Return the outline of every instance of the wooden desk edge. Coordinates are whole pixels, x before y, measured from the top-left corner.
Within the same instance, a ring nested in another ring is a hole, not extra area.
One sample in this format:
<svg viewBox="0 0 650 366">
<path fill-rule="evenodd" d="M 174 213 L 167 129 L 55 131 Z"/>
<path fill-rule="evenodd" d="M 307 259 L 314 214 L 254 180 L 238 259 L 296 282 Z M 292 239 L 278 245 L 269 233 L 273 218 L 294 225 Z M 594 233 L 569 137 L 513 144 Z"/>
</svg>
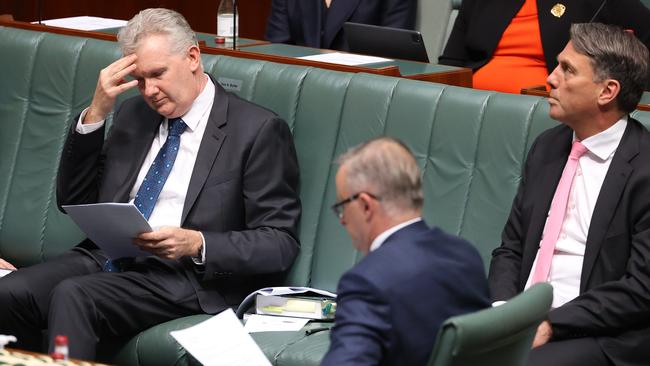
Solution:
<svg viewBox="0 0 650 366">
<path fill-rule="evenodd" d="M 35 352 L 7 347 L 3 349 L 10 354 L 15 353 L 32 356 L 38 358 L 45 356 L 50 357 L 48 354 Z M 67 361 L 72 363 L 81 365 L 82 364 L 88 364 L 94 366 L 108 366 L 104 364 L 93 361 L 88 361 L 76 359 L 68 359 Z M 52 365 L 56 364 L 56 360 L 53 360 L 53 362 L 49 362 L 46 364 L 52 364 Z"/>
<path fill-rule="evenodd" d="M 430 73 L 413 75 L 414 76 L 406 76 L 405 78 L 416 80 L 428 81 L 463 87 L 472 88 L 472 70 L 469 68 L 459 68 L 458 70 L 454 70 Z"/>
</svg>

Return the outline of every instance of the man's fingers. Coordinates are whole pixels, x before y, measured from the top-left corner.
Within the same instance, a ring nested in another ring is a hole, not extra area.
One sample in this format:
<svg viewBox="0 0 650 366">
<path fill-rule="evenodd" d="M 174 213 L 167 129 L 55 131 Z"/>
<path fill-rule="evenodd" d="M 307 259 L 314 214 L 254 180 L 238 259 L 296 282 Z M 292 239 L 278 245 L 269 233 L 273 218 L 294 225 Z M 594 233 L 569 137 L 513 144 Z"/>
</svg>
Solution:
<svg viewBox="0 0 650 366">
<path fill-rule="evenodd" d="M 113 74 L 111 78 L 116 81 L 116 85 L 122 82 L 126 76 L 130 75 L 136 68 L 136 64 L 131 64 L 125 68 L 117 71 Z"/>
<path fill-rule="evenodd" d="M 146 232 L 139 234 L 137 238 L 138 239 L 145 241 L 158 241 L 163 240 L 169 237 L 169 236 L 165 231 L 157 230 L 156 231 Z"/>
<path fill-rule="evenodd" d="M 2 259 L 0 259 L 0 269 L 15 270 L 17 270 L 17 268 L 10 263 Z"/>
<path fill-rule="evenodd" d="M 138 57 L 134 54 L 130 54 L 130 55 L 125 56 L 117 60 L 108 66 L 107 65 L 106 70 L 113 74 L 117 73 L 120 69 L 121 70 L 125 69 L 134 64 L 137 58 Z"/>
<path fill-rule="evenodd" d="M 116 89 L 118 90 L 117 94 L 120 94 L 124 92 L 137 86 L 138 85 L 138 81 L 136 80 L 130 80 L 132 81 L 122 83 L 122 84 L 117 85 Z"/>
</svg>

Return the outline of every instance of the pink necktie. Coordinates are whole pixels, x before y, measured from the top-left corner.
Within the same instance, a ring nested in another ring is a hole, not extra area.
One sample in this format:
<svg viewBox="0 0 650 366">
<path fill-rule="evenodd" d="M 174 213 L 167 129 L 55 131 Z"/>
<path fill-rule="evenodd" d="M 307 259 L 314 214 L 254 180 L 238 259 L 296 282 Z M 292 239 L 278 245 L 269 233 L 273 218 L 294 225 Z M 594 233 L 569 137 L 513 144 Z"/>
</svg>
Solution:
<svg viewBox="0 0 650 366">
<path fill-rule="evenodd" d="M 544 229 L 543 237 L 532 281 L 533 284 L 546 281 L 548 277 L 556 243 L 565 217 L 567 204 L 572 183 L 578 164 L 579 159 L 588 149 L 578 141 L 574 141 L 569 158 L 564 168 L 563 173 L 557 187 L 551 204 L 550 213 Z"/>
</svg>

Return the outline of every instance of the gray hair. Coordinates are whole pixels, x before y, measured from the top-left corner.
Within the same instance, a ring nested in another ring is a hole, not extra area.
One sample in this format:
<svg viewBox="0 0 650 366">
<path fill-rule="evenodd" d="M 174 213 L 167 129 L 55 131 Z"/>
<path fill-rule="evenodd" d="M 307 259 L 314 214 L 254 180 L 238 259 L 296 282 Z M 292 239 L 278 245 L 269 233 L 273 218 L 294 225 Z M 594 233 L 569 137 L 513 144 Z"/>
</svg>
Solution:
<svg viewBox="0 0 650 366">
<path fill-rule="evenodd" d="M 616 99 L 619 109 L 626 113 L 632 112 L 636 107 L 641 97 L 649 77 L 649 51 L 632 33 L 615 26 L 596 23 L 583 23 L 571 25 L 571 40 L 574 48 L 577 52 L 590 58 L 597 80 L 614 79 L 620 83 L 620 91 Z"/>
<path fill-rule="evenodd" d="M 423 197 L 421 173 L 416 161 L 408 147 L 398 140 L 388 137 L 381 137 L 352 148 L 339 157 L 338 162 L 341 167 L 345 166 L 346 170 L 344 183 L 350 193 L 357 193 L 362 191 L 370 193 L 378 197 L 383 207 L 390 213 L 397 213 L 401 211 L 413 210 L 420 211 L 423 205 Z"/>
<path fill-rule="evenodd" d="M 142 39 L 150 35 L 167 35 L 171 47 L 170 52 L 178 54 L 185 54 L 190 46 L 194 45 L 198 45 L 196 35 L 192 30 L 184 17 L 179 13 L 170 9 L 158 8 L 149 8 L 141 11 L 128 21 L 127 25 L 120 30 L 117 36 L 123 55 L 133 54 L 138 46 L 138 42 Z"/>
</svg>

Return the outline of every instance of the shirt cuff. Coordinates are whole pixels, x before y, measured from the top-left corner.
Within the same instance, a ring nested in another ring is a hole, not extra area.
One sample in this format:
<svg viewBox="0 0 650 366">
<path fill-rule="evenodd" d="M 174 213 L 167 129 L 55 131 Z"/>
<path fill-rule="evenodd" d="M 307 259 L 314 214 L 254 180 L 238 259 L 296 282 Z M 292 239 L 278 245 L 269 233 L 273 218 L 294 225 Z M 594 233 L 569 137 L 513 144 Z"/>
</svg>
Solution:
<svg viewBox="0 0 650 366">
<path fill-rule="evenodd" d="M 202 243 L 200 251 L 200 255 L 196 257 L 191 257 L 192 261 L 197 265 L 204 265 L 205 263 L 205 239 L 202 233 L 202 232 L 199 231 L 199 235 L 200 234 L 202 239 Z"/>
<path fill-rule="evenodd" d="M 106 120 L 102 120 L 98 122 L 93 123 L 83 124 L 82 122 L 85 117 L 87 113 L 89 108 L 86 108 L 80 115 L 75 128 L 75 131 L 80 134 L 88 134 L 93 132 L 101 128 L 104 124 Z"/>
<path fill-rule="evenodd" d="M 502 305 L 506 303 L 506 301 L 496 301 L 492 303 L 492 307 L 496 307 Z"/>
</svg>

